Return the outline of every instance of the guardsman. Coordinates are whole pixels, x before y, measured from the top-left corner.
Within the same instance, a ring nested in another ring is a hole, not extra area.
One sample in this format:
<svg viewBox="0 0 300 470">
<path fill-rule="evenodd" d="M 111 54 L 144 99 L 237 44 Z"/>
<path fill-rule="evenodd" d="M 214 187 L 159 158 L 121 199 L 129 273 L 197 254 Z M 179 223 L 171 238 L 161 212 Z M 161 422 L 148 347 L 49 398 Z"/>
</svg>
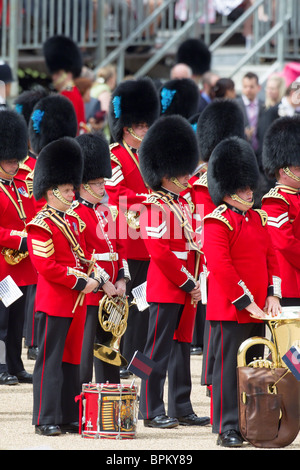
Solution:
<svg viewBox="0 0 300 470">
<path fill-rule="evenodd" d="M 85 129 L 86 119 L 83 99 L 78 89 L 74 84 L 74 80 L 80 76 L 83 64 L 82 59 L 81 52 L 77 45 L 71 38 L 60 35 L 59 35 L 48 38 L 43 45 L 43 51 L 47 68 L 48 68 L 55 89 L 62 95 L 69 99 L 72 103 L 76 114 L 78 127 L 76 132 L 79 133 Z"/>
<path fill-rule="evenodd" d="M 159 116 L 159 104 L 158 95 L 153 83 L 148 77 L 135 80 L 130 80 L 120 83 L 113 93 L 109 113 L 109 122 L 111 133 L 115 143 L 110 146 L 112 171 L 112 178 L 106 181 L 106 189 L 110 203 L 118 208 L 120 216 L 121 237 L 127 240 L 127 257 L 131 280 L 127 285 L 127 292 L 130 304 L 133 299 L 131 292 L 133 288 L 145 282 L 149 263 L 149 254 L 144 242 L 141 237 L 139 218 L 140 205 L 144 199 L 144 195 L 150 193 L 141 176 L 138 152 L 141 143 L 149 128 Z M 130 309 L 127 329 L 122 339 L 122 353 L 129 362 L 136 350 L 143 350 L 147 334 L 148 314 L 148 309 L 141 313 L 134 304 Z M 126 371 L 120 371 L 123 378 Z"/>
<path fill-rule="evenodd" d="M 198 164 L 198 144 L 193 130 L 185 118 L 173 115 L 162 117 L 152 125 L 142 143 L 140 150 L 141 170 L 145 181 L 153 192 L 145 200 L 141 218 L 141 227 L 147 248 L 151 257 L 147 278 L 147 300 L 150 305 L 149 329 L 144 354 L 154 361 L 155 365 L 148 380 L 142 380 L 140 402 L 140 418 L 144 419 L 144 426 L 159 428 L 171 428 L 181 425 L 206 425 L 210 418 L 200 418 L 194 413 L 190 398 L 191 387 L 190 364 L 190 344 L 192 339 L 197 302 L 201 299 L 200 285 L 197 272 L 200 268 L 200 246 L 191 225 L 191 216 L 188 204 L 179 194 L 187 188 L 189 178 Z M 168 414 L 166 414 L 163 398 L 163 387 L 168 372 Z"/>
<path fill-rule="evenodd" d="M 0 149 L 0 256 L 1 281 L 9 274 L 24 294 L 8 308 L 0 301 L 0 339 L 1 347 L 0 370 L 0 384 L 15 384 L 19 382 L 32 382 L 32 376 L 25 371 L 21 356 L 26 297 L 30 285 L 36 284 L 37 274 L 28 255 L 26 224 L 31 220 L 35 213 L 34 207 L 31 196 L 32 192 L 29 186 L 23 181 L 16 178 L 19 168 L 19 163 L 23 161 L 27 155 L 28 134 L 24 118 L 11 110 L 2 110 L 0 114 L 0 128 L 1 132 Z"/>
<path fill-rule="evenodd" d="M 102 281 L 101 270 L 93 264 L 85 248 L 82 232 L 85 224 L 70 207 L 74 198 L 74 187 L 78 187 L 82 180 L 83 162 L 81 148 L 74 138 L 64 137 L 45 146 L 39 155 L 34 172 L 33 190 L 36 200 L 44 197 L 48 205 L 27 225 L 28 237 L 28 247 L 31 259 L 38 272 L 36 299 L 36 316 L 38 320 L 38 352 L 33 377 L 33 423 L 37 434 L 50 436 L 68 432 L 78 432 L 78 419 L 79 411 L 75 398 L 81 390 L 79 378 L 81 351 L 86 313 L 85 295 L 98 288 Z"/>
<path fill-rule="evenodd" d="M 268 176 L 277 180 L 276 185 L 262 198 L 262 208 L 268 213 L 268 229 L 277 254 L 282 280 L 282 306 L 300 306 L 300 263 L 299 259 L 300 249 L 300 159 L 299 151 L 300 141 L 299 135 L 300 125 L 300 116 L 291 117 L 284 117 L 276 120 L 270 127 L 265 136 L 263 148 L 263 164 L 265 172 Z"/>
<path fill-rule="evenodd" d="M 208 188 L 216 209 L 204 219 L 204 249 L 209 274 L 208 279 L 209 284 L 206 317 L 210 323 L 214 358 L 212 376 L 213 408 L 213 432 L 218 434 L 217 444 L 228 447 L 240 447 L 243 441 L 239 431 L 236 371 L 238 349 L 242 342 L 251 336 L 264 336 L 264 324 L 260 319 L 267 314 L 274 316 L 280 312 L 281 282 L 276 255 L 267 228 L 267 214 L 259 209 L 253 209 L 253 192 L 257 183 L 259 172 L 255 154 L 249 143 L 237 137 L 230 137 L 219 143 L 213 151 L 208 164 Z M 264 355 L 253 347 L 250 351 L 257 357 Z"/>
<path fill-rule="evenodd" d="M 118 296 L 124 296 L 126 291 L 126 283 L 130 278 L 128 267 L 125 240 L 120 239 L 118 232 L 118 211 L 116 207 L 108 204 L 105 192 L 105 178 L 110 178 L 112 172 L 111 167 L 109 146 L 105 137 L 99 134 L 84 134 L 76 138 L 82 149 L 84 160 L 84 168 L 82 181 L 79 191 L 79 196 L 72 206 L 74 210 L 85 223 L 86 227 L 83 232 L 86 242 L 86 248 L 91 254 L 95 251 L 93 257 L 105 272 L 107 279 L 98 292 L 87 295 L 87 313 L 81 362 L 81 383 L 88 383 L 92 381 L 93 375 L 93 362 L 95 366 L 95 375 L 96 383 L 120 383 L 118 356 L 113 357 L 113 351 L 107 359 L 113 362 L 101 361 L 96 355 L 94 359 L 94 344 L 104 344 L 112 340 L 112 333 L 104 331 L 99 322 L 98 315 L 99 303 L 105 294 L 109 297 Z"/>
<path fill-rule="evenodd" d="M 241 109 L 235 101 L 231 100 L 227 100 L 215 99 L 213 102 L 207 105 L 198 118 L 196 133 L 199 146 L 199 150 L 200 160 L 204 166 L 202 168 L 202 175 L 198 178 L 193 180 L 191 192 L 193 201 L 196 208 L 195 215 L 201 214 L 200 221 L 202 229 L 203 227 L 203 217 L 210 213 L 216 208 L 209 193 L 207 183 L 207 166 L 212 152 L 218 143 L 228 137 L 233 136 L 244 137 L 243 115 Z M 211 375 L 213 360 L 211 354 L 211 334 L 209 322 L 204 321 L 203 331 L 197 329 L 199 320 L 205 317 L 205 306 L 201 303 L 198 307 L 201 313 L 197 314 L 194 343 L 199 343 L 203 342 L 203 360 L 201 380 L 201 384 L 211 386 Z"/>
</svg>

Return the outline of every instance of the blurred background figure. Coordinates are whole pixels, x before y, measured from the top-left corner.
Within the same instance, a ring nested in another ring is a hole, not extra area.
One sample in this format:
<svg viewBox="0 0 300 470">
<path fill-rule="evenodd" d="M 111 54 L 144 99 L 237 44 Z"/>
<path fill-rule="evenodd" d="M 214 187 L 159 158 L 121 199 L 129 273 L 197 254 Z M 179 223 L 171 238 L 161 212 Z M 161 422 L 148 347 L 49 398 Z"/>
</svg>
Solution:
<svg viewBox="0 0 300 470">
<path fill-rule="evenodd" d="M 270 108 L 270 107 L 274 106 L 280 102 L 285 93 L 286 88 L 286 84 L 284 78 L 279 75 L 275 74 L 269 77 L 266 83 L 265 92 L 265 105 L 266 109 Z"/>
<path fill-rule="evenodd" d="M 229 78 L 220 78 L 216 83 L 214 87 L 214 92 L 215 98 L 225 98 L 232 99 L 236 98 L 235 84 L 233 80 Z"/>
<path fill-rule="evenodd" d="M 12 71 L 9 65 L 3 61 L 1 59 L 0 62 L 0 109 L 5 109 L 8 105 L 6 100 L 10 97 L 11 91 L 12 82 L 14 81 Z"/>
</svg>

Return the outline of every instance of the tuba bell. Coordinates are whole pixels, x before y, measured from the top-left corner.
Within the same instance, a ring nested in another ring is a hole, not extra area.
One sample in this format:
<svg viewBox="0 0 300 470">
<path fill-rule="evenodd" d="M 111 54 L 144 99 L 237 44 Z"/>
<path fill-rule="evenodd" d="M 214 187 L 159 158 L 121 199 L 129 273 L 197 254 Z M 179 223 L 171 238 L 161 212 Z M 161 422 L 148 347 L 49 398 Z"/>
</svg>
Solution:
<svg viewBox="0 0 300 470">
<path fill-rule="evenodd" d="M 111 341 L 102 345 L 100 344 L 94 344 L 94 356 L 103 361 L 117 366 L 124 367 L 127 365 L 127 361 L 120 353 L 120 343 L 122 335 L 125 333 L 127 326 L 127 321 L 129 309 L 128 301 L 126 295 L 122 296 L 109 297 L 106 295 L 100 300 L 98 314 L 99 322 L 104 331 L 112 333 Z"/>
<path fill-rule="evenodd" d="M 285 364 L 282 358 L 289 349 L 300 342 L 300 318 L 274 318 L 265 320 L 270 330 L 272 340 L 255 336 L 246 340 L 240 345 L 237 356 L 237 379 L 238 399 L 239 421 L 240 431 L 244 439 L 256 447 L 265 448 L 276 448 L 288 446 L 298 436 L 300 420 L 300 384 Z M 260 345 L 268 348 L 271 356 L 266 358 L 261 357 L 255 358 L 247 364 L 246 356 L 250 347 Z"/>
</svg>

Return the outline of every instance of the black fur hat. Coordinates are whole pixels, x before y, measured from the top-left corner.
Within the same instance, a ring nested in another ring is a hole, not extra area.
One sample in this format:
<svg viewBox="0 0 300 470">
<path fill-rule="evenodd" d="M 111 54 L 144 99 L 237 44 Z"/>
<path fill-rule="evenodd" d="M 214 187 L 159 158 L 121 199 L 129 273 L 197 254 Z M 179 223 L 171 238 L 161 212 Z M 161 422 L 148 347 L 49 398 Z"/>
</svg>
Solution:
<svg viewBox="0 0 300 470">
<path fill-rule="evenodd" d="M 296 115 L 292 117 L 283 117 L 275 120 L 268 129 L 265 135 L 263 143 L 262 161 L 264 170 L 267 176 L 271 178 L 275 177 L 276 170 L 290 166 L 300 166 L 300 115 Z"/>
<path fill-rule="evenodd" d="M 83 183 L 86 183 L 91 180 L 99 178 L 111 178 L 112 174 L 109 145 L 105 137 L 99 134 L 93 134 L 83 134 L 77 137 L 76 139 L 80 146 L 82 150 L 84 162 L 84 168 L 82 180 Z"/>
<path fill-rule="evenodd" d="M 250 144 L 245 140 L 238 137 L 229 137 L 220 142 L 213 151 L 209 160 L 207 173 L 208 189 L 213 202 L 217 206 L 222 204 L 224 196 L 233 194 L 239 189 L 244 189 L 249 187 L 253 190 L 257 187 L 259 176 L 259 171 L 255 154 Z"/>
<path fill-rule="evenodd" d="M 150 188 L 155 190 L 159 188 L 163 177 L 169 177 L 167 178 L 182 176 L 193 173 L 198 164 L 199 159 L 197 139 L 192 127 L 186 119 L 178 115 L 172 115 L 170 116 L 162 116 L 152 125 L 146 134 L 141 144 L 139 151 L 139 156 L 141 172 L 145 182 Z"/>
<path fill-rule="evenodd" d="M 65 136 L 72 137 L 76 136 L 78 127 L 76 115 L 72 102 L 67 98 L 58 94 L 52 94 L 40 100 L 35 106 L 31 115 L 28 126 L 29 138 L 32 150 L 38 155 L 44 146 L 53 141 Z"/>
<path fill-rule="evenodd" d="M 15 110 L 20 114 L 24 116 L 27 125 L 29 124 L 29 120 L 34 107 L 39 100 L 49 95 L 49 93 L 43 86 L 38 86 L 32 89 L 24 91 L 18 96 L 14 102 L 15 106 Z"/>
<path fill-rule="evenodd" d="M 201 39 L 193 38 L 189 38 L 182 42 L 178 48 L 177 53 L 176 62 L 187 64 L 191 68 L 194 75 L 202 75 L 206 72 L 210 70 L 211 62 L 211 53 L 209 49 L 205 43 Z"/>
<path fill-rule="evenodd" d="M 26 123 L 24 117 L 20 115 L 14 110 L 5 109 L 5 110 L 0 111 L 0 160 L 9 160 L 16 159 L 20 161 L 24 160 L 28 153 L 28 135 Z"/>
<path fill-rule="evenodd" d="M 216 99 L 209 104 L 202 112 L 199 117 L 197 125 L 197 136 L 199 145 L 200 159 L 205 162 L 208 161 L 213 150 L 218 143 L 227 137 L 236 136 L 244 139 L 244 117 L 241 109 L 235 101 L 231 100 Z"/>
<path fill-rule="evenodd" d="M 52 74 L 61 70 L 72 73 L 74 78 L 76 78 L 80 76 L 83 63 L 82 58 L 81 52 L 77 45 L 71 38 L 64 36 L 60 35 L 56 35 L 51 37 L 44 42 L 43 47 L 43 51 L 46 63 L 48 69 L 50 74 Z"/>
<path fill-rule="evenodd" d="M 160 101 L 160 114 L 165 115 L 178 114 L 188 119 L 197 112 L 200 93 L 199 92 L 199 88 L 193 80 L 186 78 L 181 79 L 175 79 L 167 81 L 161 88 L 159 93 Z"/>
<path fill-rule="evenodd" d="M 150 126 L 159 116 L 159 102 L 158 93 L 151 79 L 147 77 L 143 77 L 135 80 L 128 80 L 120 83 L 113 92 L 108 117 L 109 121 L 109 125 L 113 139 L 117 142 L 122 141 L 123 129 L 125 127 L 130 127 L 134 124 L 138 124 L 144 122 Z"/>
<path fill-rule="evenodd" d="M 36 200 L 38 200 L 42 198 L 47 190 L 62 184 L 73 184 L 76 188 L 81 184 L 83 169 L 83 157 L 81 148 L 76 139 L 68 137 L 63 137 L 45 146 L 40 153 L 36 163 L 33 182 L 33 193 Z"/>
</svg>

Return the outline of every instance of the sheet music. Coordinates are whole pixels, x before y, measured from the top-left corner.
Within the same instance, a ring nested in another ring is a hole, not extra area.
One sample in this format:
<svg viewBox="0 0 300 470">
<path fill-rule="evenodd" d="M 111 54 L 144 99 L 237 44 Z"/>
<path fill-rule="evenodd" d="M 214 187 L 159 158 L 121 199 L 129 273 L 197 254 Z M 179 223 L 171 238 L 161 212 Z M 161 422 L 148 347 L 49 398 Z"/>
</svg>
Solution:
<svg viewBox="0 0 300 470">
<path fill-rule="evenodd" d="M 8 275 L 7 277 L 3 279 L 0 283 L 0 298 L 3 303 L 6 307 L 10 306 L 13 303 L 23 295 L 22 291 L 21 291 L 17 285 L 13 280 L 11 276 Z"/>
</svg>

